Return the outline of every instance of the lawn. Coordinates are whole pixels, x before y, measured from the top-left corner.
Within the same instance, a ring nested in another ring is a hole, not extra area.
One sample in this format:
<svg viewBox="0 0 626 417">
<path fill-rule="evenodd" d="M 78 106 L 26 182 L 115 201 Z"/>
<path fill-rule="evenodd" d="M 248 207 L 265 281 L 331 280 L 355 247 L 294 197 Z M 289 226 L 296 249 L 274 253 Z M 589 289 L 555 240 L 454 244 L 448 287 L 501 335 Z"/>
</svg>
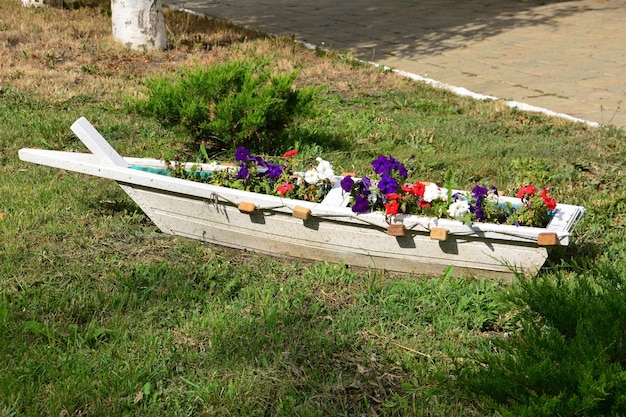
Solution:
<svg viewBox="0 0 626 417">
<path fill-rule="evenodd" d="M 297 416 L 429 416 L 542 415 L 581 416 L 626 415 L 626 358 L 625 233 L 626 211 L 626 132 L 613 127 L 595 128 L 544 115 L 518 111 L 495 101 L 472 101 L 358 62 L 343 54 L 306 49 L 288 39 L 276 39 L 213 20 L 165 10 L 172 48 L 162 53 L 129 52 L 112 41 L 106 2 L 66 2 L 66 8 L 23 9 L 16 0 L 0 0 L 0 353 L 0 416 L 170 415 Z M 415 178 L 440 182 L 451 168 L 461 189 L 491 183 L 510 195 L 527 183 L 549 188 L 559 202 L 584 206 L 588 210 L 569 247 L 555 251 L 535 279 L 512 282 L 480 277 L 405 275 L 349 268 L 344 265 L 288 260 L 223 248 L 162 234 L 115 183 L 21 162 L 17 151 L 24 147 L 85 151 L 68 126 L 85 115 L 122 155 L 153 157 L 166 152 L 194 159 L 203 143 L 214 158 L 229 159 L 232 149 L 135 111 L 132 102 L 145 96 L 150 77 L 223 63 L 269 56 L 276 71 L 299 71 L 293 86 L 315 88 L 314 113 L 300 117 L 280 132 L 274 154 L 279 155 L 297 142 L 303 151 L 332 161 L 336 171 L 369 172 L 371 160 L 384 153 L 411 160 Z"/>
</svg>

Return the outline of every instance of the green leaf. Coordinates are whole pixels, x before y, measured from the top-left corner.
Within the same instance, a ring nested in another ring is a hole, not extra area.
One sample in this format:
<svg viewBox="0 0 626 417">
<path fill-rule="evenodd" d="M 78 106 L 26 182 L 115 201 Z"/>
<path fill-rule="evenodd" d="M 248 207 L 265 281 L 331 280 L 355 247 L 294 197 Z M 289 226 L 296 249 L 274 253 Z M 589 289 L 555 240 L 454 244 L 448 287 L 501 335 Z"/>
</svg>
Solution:
<svg viewBox="0 0 626 417">
<path fill-rule="evenodd" d="M 7 297 L 3 297 L 0 301 L 0 325 L 4 325 L 7 322 L 9 313 L 9 303 Z"/>
<path fill-rule="evenodd" d="M 43 324 L 35 321 L 27 321 L 24 323 L 24 327 L 28 330 L 35 335 L 39 335 L 43 333 L 46 329 L 46 325 Z"/>
<path fill-rule="evenodd" d="M 207 151 L 204 144 L 202 142 L 200 145 L 200 152 L 202 156 L 203 157 L 205 162 L 208 162 L 210 159 L 208 155 Z"/>
</svg>

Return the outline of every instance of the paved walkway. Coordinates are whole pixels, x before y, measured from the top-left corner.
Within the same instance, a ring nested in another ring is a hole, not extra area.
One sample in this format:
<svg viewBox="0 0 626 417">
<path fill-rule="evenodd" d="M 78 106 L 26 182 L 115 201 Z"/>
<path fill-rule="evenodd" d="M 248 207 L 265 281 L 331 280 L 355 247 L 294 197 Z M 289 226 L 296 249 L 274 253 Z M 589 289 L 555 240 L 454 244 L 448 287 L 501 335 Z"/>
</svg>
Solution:
<svg viewBox="0 0 626 417">
<path fill-rule="evenodd" d="M 609 125 L 626 126 L 626 6 L 626 0 L 578 0 L 566 1 L 544 0 L 205 0 L 163 0 L 166 5 L 228 20 L 246 27 L 279 36 L 286 36 L 321 47 L 350 53 L 356 58 L 371 61 L 450 86 L 462 87 L 472 93 L 479 93 L 533 106 L 587 121 Z"/>
</svg>

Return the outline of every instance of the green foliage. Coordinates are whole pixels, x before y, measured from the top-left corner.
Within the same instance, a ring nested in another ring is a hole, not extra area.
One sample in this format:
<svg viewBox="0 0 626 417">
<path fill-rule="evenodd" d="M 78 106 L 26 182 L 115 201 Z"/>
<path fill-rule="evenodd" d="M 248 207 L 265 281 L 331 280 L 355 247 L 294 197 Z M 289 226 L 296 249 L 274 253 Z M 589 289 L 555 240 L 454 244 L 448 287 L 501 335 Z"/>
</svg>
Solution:
<svg viewBox="0 0 626 417">
<path fill-rule="evenodd" d="M 593 275 L 588 268 L 576 268 L 574 273 L 561 273 L 535 280 L 523 280 L 511 291 L 510 298 L 518 307 L 518 320 L 520 329 L 508 338 L 494 340 L 496 350 L 479 358 L 484 367 L 464 369 L 461 373 L 460 385 L 475 391 L 499 408 L 503 415 L 518 416 L 622 416 L 626 411 L 626 348 L 624 344 L 626 335 L 626 295 L 623 290 L 626 282 L 623 272 L 606 265 L 595 265 Z"/>
<path fill-rule="evenodd" d="M 268 66 L 268 62 L 255 59 L 247 61 L 234 61 L 216 64 L 208 68 L 197 68 L 176 74 L 161 75 L 146 81 L 146 98 L 134 101 L 134 107 L 142 114 L 154 117 L 167 126 L 182 126 L 199 141 L 216 141 L 231 150 L 239 146 L 245 146 L 255 151 L 271 151 L 280 145 L 281 133 L 297 116 L 309 114 L 312 110 L 314 95 L 313 88 L 292 89 L 297 73 L 280 74 Z"/>
</svg>

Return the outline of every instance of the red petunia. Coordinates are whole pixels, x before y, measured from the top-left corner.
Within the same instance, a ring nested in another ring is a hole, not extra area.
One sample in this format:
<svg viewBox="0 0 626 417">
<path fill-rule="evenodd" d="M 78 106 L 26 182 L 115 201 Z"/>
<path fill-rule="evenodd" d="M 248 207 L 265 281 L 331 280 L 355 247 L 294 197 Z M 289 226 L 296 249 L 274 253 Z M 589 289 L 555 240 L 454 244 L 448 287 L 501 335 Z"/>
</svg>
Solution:
<svg viewBox="0 0 626 417">
<path fill-rule="evenodd" d="M 421 199 L 419 201 L 419 206 L 420 208 L 431 207 L 431 203 L 425 201 Z"/>
<path fill-rule="evenodd" d="M 293 149 L 284 153 L 283 157 L 288 158 L 293 156 L 297 154 L 298 152 L 298 150 L 297 149 Z"/>
<path fill-rule="evenodd" d="M 536 194 L 537 190 L 532 185 L 528 185 L 524 187 L 523 187 L 518 191 L 517 196 L 519 198 L 524 198 L 524 196 L 530 196 Z"/>
<path fill-rule="evenodd" d="M 399 204 L 397 201 L 393 200 L 386 204 L 385 203 L 386 213 L 388 215 L 396 215 L 398 212 L 399 208 Z"/>
<path fill-rule="evenodd" d="M 548 209 L 551 210 L 555 210 L 556 208 L 556 202 L 554 198 L 550 197 L 546 198 L 544 198 L 544 202 Z"/>
<path fill-rule="evenodd" d="M 276 190 L 282 195 L 284 196 L 285 194 L 293 189 L 293 184 L 289 183 L 285 184 L 284 184 L 276 186 Z"/>
<path fill-rule="evenodd" d="M 417 197 L 420 197 L 424 195 L 425 188 L 425 184 L 419 182 L 411 186 L 406 184 L 402 186 L 402 190 L 405 192 Z"/>
<path fill-rule="evenodd" d="M 426 185 L 423 183 L 419 182 L 415 184 L 413 188 L 416 196 L 418 196 L 422 197 L 424 194 Z"/>
<path fill-rule="evenodd" d="M 556 202 L 554 198 L 548 196 L 547 194 L 547 190 L 544 188 L 541 193 L 541 196 L 548 210 L 554 210 L 556 207 Z"/>
<path fill-rule="evenodd" d="M 402 199 L 402 196 L 396 193 L 390 193 L 386 195 L 387 199 L 392 200 L 397 200 Z"/>
</svg>

